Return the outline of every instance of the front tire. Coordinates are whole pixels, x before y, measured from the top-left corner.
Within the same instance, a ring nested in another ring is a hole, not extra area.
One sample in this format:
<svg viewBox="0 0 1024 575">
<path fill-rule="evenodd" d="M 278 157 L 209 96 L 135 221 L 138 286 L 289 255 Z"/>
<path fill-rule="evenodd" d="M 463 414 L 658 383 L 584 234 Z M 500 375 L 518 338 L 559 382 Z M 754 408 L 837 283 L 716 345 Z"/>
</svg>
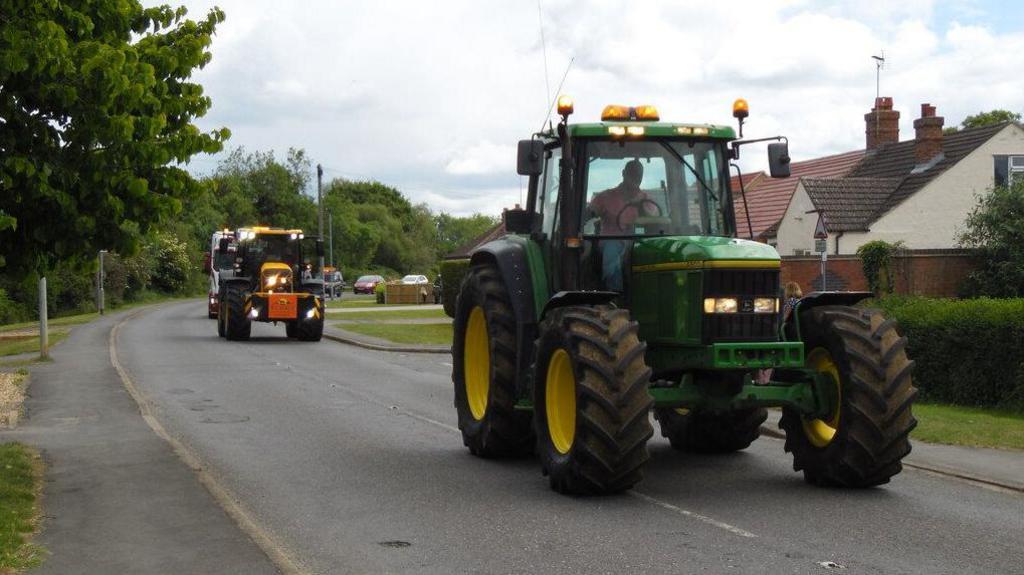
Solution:
<svg viewBox="0 0 1024 575">
<path fill-rule="evenodd" d="M 532 453 L 533 438 L 529 411 L 516 411 L 516 325 L 509 294 L 497 268 L 491 264 L 473 267 L 463 282 L 458 298 L 454 322 L 453 365 L 454 402 L 464 443 L 474 455 L 482 457 L 515 457 Z"/>
<path fill-rule="evenodd" d="M 917 423 L 911 412 L 911 405 L 917 393 L 910 380 L 913 365 L 904 352 L 907 340 L 896 332 L 894 321 L 886 320 L 879 311 L 842 306 L 823 306 L 801 314 L 801 333 L 804 340 L 808 366 L 819 372 L 831 374 L 838 381 L 839 391 L 835 407 L 830 415 L 820 419 L 805 417 L 792 408 L 785 408 L 779 425 L 786 433 L 785 449 L 794 455 L 794 470 L 802 470 L 807 481 L 814 484 L 853 487 L 869 487 L 886 483 L 902 470 L 901 459 L 911 451 L 909 435 Z"/>
<path fill-rule="evenodd" d="M 630 319 L 628 311 L 608 306 L 568 306 L 550 312 L 541 325 L 533 373 L 537 446 L 544 474 L 549 476 L 551 487 L 556 491 L 569 494 L 607 494 L 629 489 L 642 479 L 644 466 L 648 460 L 647 442 L 654 433 L 648 415 L 654 401 L 648 391 L 651 372 L 644 362 L 645 345 L 637 339 L 638 324 Z"/>
<path fill-rule="evenodd" d="M 767 410 L 763 408 L 753 408 L 722 412 L 699 411 L 666 408 L 655 410 L 655 417 L 659 422 L 662 436 L 668 439 L 675 450 L 699 453 L 728 453 L 745 449 L 760 436 L 760 428 L 767 418 Z"/>
<path fill-rule="evenodd" d="M 227 339 L 232 341 L 247 340 L 250 338 L 252 321 L 245 308 L 245 294 L 241 287 L 233 286 L 227 288 L 226 300 L 225 335 Z"/>
</svg>

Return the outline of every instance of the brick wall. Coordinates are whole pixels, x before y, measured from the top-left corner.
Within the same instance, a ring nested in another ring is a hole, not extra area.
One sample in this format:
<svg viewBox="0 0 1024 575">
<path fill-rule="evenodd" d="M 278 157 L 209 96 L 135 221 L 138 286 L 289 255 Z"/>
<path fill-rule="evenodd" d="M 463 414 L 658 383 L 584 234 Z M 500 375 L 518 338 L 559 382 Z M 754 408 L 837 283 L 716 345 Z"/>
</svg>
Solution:
<svg viewBox="0 0 1024 575">
<path fill-rule="evenodd" d="M 961 283 L 977 265 L 975 258 L 968 250 L 913 250 L 894 257 L 895 293 L 906 295 L 922 295 L 936 297 L 956 297 Z M 828 257 L 825 286 L 828 290 L 851 291 L 868 290 L 867 283 L 863 275 L 861 261 L 857 255 L 841 255 Z M 821 266 L 820 257 L 796 256 L 783 256 L 782 261 L 781 276 L 783 285 L 790 281 L 797 281 L 804 293 L 822 290 Z"/>
</svg>

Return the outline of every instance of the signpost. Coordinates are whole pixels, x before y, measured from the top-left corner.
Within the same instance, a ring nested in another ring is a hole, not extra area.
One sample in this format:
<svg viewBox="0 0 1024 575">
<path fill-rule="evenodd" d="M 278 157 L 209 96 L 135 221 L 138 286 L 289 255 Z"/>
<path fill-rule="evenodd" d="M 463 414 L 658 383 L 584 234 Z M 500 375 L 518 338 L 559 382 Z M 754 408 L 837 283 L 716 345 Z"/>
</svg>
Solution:
<svg viewBox="0 0 1024 575">
<path fill-rule="evenodd" d="M 815 244 L 815 251 L 821 252 L 821 272 L 822 282 L 821 291 L 827 291 L 827 244 L 828 234 L 822 214 L 819 212 L 814 234 Z"/>
</svg>

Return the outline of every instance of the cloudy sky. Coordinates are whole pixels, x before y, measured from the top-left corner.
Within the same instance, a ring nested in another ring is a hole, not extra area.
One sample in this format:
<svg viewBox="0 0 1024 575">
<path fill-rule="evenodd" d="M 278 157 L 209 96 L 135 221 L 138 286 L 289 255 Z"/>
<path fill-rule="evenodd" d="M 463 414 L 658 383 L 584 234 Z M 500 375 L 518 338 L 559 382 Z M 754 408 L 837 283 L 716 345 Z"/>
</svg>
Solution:
<svg viewBox="0 0 1024 575">
<path fill-rule="evenodd" d="M 515 173 L 515 143 L 541 127 L 550 100 L 568 66 L 563 92 L 576 98 L 576 121 L 596 120 L 605 103 L 656 104 L 665 120 L 732 124 L 731 102 L 741 96 L 751 103 L 747 137 L 785 134 L 795 160 L 858 149 L 864 142 L 863 116 L 875 97 L 875 65 L 870 56 L 884 52 L 887 61 L 881 77 L 881 95 L 892 96 L 901 114 L 901 139 L 909 139 L 922 102 L 935 104 L 948 125 L 958 124 L 966 114 L 997 108 L 1024 112 L 1024 11 L 1013 1 L 856 0 L 849 2 L 770 0 L 722 2 L 667 0 L 371 1 L 191 0 L 183 2 L 196 18 L 218 4 L 228 16 L 214 38 L 212 63 L 195 76 L 213 99 L 213 109 L 199 124 L 206 129 L 227 126 L 233 134 L 228 146 L 274 151 L 282 158 L 288 147 L 302 148 L 325 168 L 325 177 L 372 178 L 396 186 L 415 202 L 425 202 L 434 210 L 464 215 L 478 211 L 493 214 L 519 201 L 522 183 Z M 190 168 L 201 175 L 216 167 L 217 157 L 196 157 Z M 764 153 L 747 153 L 744 168 L 759 169 Z"/>
</svg>

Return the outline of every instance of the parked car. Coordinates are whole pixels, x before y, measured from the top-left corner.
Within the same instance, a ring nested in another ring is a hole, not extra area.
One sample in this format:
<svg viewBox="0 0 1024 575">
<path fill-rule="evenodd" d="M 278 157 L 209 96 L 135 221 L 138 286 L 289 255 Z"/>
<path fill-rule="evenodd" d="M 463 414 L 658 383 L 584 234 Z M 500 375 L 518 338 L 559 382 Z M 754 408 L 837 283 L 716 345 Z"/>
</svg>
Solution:
<svg viewBox="0 0 1024 575">
<path fill-rule="evenodd" d="M 427 277 L 423 275 L 406 275 L 401 279 L 401 283 L 407 285 L 415 285 L 428 284 L 430 283 Z"/>
<path fill-rule="evenodd" d="M 383 277 L 379 275 L 366 275 L 358 277 L 353 286 L 353 292 L 356 294 L 364 293 L 365 294 L 373 294 L 377 285 L 385 281 Z"/>
</svg>

